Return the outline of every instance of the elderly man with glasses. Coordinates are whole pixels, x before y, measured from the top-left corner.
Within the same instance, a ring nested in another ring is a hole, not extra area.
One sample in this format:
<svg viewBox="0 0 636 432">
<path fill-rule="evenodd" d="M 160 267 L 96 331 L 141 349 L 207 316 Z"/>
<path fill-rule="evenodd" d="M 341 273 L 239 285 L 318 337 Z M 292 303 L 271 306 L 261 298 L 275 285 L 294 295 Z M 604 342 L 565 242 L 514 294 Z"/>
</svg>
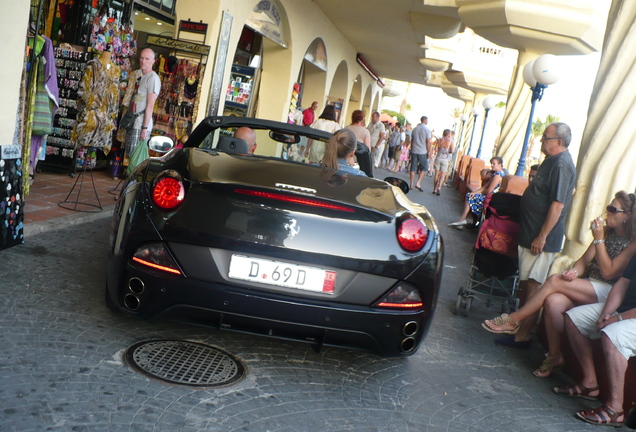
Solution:
<svg viewBox="0 0 636 432">
<path fill-rule="evenodd" d="M 522 196 L 520 226 L 518 241 L 519 257 L 519 276 L 522 302 L 536 293 L 547 277 L 549 269 L 557 253 L 561 251 L 564 235 L 564 219 L 570 204 L 575 184 L 576 170 L 568 149 L 571 139 L 571 129 L 564 123 L 552 123 L 545 130 L 541 140 L 541 150 L 546 156 L 534 179 L 529 185 Z M 522 321 L 521 325 L 515 335 L 510 335 L 496 340 L 497 344 L 513 347 L 524 348 L 531 347 L 531 332 L 537 317 L 537 312 Z"/>
</svg>

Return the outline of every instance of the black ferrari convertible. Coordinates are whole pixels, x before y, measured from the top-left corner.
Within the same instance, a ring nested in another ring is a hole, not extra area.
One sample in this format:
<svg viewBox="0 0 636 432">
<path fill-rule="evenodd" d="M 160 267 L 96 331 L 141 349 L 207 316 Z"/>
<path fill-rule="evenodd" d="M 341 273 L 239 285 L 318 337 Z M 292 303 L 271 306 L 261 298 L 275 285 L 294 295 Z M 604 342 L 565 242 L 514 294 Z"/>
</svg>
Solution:
<svg viewBox="0 0 636 432">
<path fill-rule="evenodd" d="M 369 150 L 359 143 L 355 158 L 366 177 L 293 160 L 297 149 L 311 139 L 312 144 L 326 143 L 332 134 L 305 127 L 271 121 L 232 117 L 209 117 L 198 125 L 183 148 L 171 148 L 172 143 L 164 137 L 154 137 L 148 145 L 155 156 L 138 165 L 124 183 L 113 217 L 105 301 L 110 309 L 146 318 L 152 317 L 191 321 L 224 329 L 309 342 L 318 350 L 324 344 L 362 348 L 387 356 L 413 355 L 429 329 L 435 307 L 441 278 L 443 246 L 438 227 L 427 209 L 410 201 L 405 194 L 409 187 L 396 177 L 383 180 L 372 178 Z M 245 141 L 232 135 L 241 126 L 256 131 L 257 154 L 248 153 Z"/>
</svg>

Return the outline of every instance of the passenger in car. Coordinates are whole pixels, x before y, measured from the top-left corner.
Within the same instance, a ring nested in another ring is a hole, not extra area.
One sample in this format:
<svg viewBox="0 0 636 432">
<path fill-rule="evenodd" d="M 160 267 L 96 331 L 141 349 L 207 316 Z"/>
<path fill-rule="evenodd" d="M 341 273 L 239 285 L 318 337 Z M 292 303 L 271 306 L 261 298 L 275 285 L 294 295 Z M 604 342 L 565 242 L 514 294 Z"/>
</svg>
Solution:
<svg viewBox="0 0 636 432">
<path fill-rule="evenodd" d="M 253 154 L 257 148 L 256 137 L 255 131 L 248 127 L 239 127 L 234 133 L 234 137 L 244 140 L 248 145 L 248 154 Z"/>
<path fill-rule="evenodd" d="M 322 162 L 322 167 L 338 170 L 357 175 L 366 176 L 364 172 L 352 166 L 354 159 L 354 155 L 357 144 L 357 138 L 351 130 L 344 128 L 334 133 L 327 144 L 326 150 Z"/>
</svg>

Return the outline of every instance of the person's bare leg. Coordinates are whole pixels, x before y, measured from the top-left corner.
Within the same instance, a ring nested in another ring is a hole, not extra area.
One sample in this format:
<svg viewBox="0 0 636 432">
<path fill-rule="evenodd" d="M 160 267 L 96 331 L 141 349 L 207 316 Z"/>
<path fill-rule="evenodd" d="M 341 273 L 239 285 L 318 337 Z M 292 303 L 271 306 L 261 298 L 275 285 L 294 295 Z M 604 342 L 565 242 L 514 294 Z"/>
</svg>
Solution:
<svg viewBox="0 0 636 432">
<path fill-rule="evenodd" d="M 434 187 L 433 192 L 435 193 L 441 190 L 441 184 L 444 173 L 440 172 L 442 171 L 437 170 L 435 173 L 434 183 Z"/>
<path fill-rule="evenodd" d="M 557 293 L 565 294 L 573 303 L 579 305 L 593 303 L 597 301 L 596 293 L 592 284 L 587 279 L 579 278 L 572 281 L 563 280 L 560 275 L 552 275 L 546 281 L 534 294 L 527 299 L 522 307 L 518 310 L 509 314 L 509 318 L 519 323 L 531 314 L 540 310 L 544 305 L 545 300 L 550 296 Z M 500 327 L 509 331 L 514 328 L 514 324 L 510 323 Z M 484 323 L 492 329 L 498 328 L 498 326 L 493 326 L 490 320 L 486 320 Z"/>
<path fill-rule="evenodd" d="M 416 188 L 421 188 L 421 182 L 424 177 L 424 175 L 427 173 L 423 170 L 421 170 L 419 174 L 417 183 L 416 184 Z"/>
<path fill-rule="evenodd" d="M 530 340 L 530 336 L 538 316 L 538 312 L 535 311 L 529 314 L 526 318 L 522 320 L 518 331 L 515 336 L 515 342 L 521 342 Z M 524 304 L 533 296 L 534 296 L 542 284 L 530 278 L 529 280 L 520 282 L 520 286 L 522 294 L 522 300 Z"/>
<path fill-rule="evenodd" d="M 609 384 L 609 396 L 606 402 L 607 406 L 616 413 L 623 411 L 623 403 L 625 376 L 628 364 L 628 360 L 623 356 L 605 333 L 602 333 L 601 341 L 605 357 L 606 363 L 607 376 Z M 619 422 L 624 419 L 624 415 L 615 419 Z"/>
<path fill-rule="evenodd" d="M 591 340 L 587 337 L 582 335 L 567 314 L 565 316 L 565 327 L 572 350 L 581 367 L 583 373 L 583 377 L 580 384 L 588 388 L 593 388 L 598 386 L 597 378 L 594 363 L 592 345 Z M 597 389 L 596 391 L 591 392 L 590 396 L 597 396 L 599 392 Z"/>
<path fill-rule="evenodd" d="M 410 179 L 410 187 L 413 188 L 414 186 L 415 173 L 414 171 L 410 171 L 409 175 Z"/>
<path fill-rule="evenodd" d="M 544 305 L 544 316 L 545 328 L 548 345 L 548 356 L 541 367 L 533 372 L 536 377 L 547 378 L 551 374 L 553 369 L 564 365 L 565 361 L 561 349 L 562 338 L 564 333 L 564 313 L 576 305 L 566 296 L 560 293 L 550 294 L 545 300 Z"/>
</svg>

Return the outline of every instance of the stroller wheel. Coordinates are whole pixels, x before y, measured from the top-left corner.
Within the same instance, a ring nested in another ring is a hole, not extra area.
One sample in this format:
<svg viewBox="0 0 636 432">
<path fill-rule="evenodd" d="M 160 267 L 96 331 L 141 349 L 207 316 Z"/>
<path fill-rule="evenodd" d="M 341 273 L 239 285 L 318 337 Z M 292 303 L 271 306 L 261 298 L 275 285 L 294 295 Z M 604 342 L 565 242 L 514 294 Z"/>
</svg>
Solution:
<svg viewBox="0 0 636 432">
<path fill-rule="evenodd" d="M 465 298 L 460 294 L 458 294 L 457 297 L 453 310 L 454 315 L 458 315 L 462 310 L 465 306 Z M 460 293 L 462 290 L 462 288 L 460 288 Z"/>
<path fill-rule="evenodd" d="M 461 308 L 462 308 L 463 298 L 461 295 L 458 295 L 455 303 L 453 309 L 453 313 L 454 315 L 458 315 Z"/>
<path fill-rule="evenodd" d="M 464 304 L 464 308 L 462 312 L 463 317 L 467 317 L 472 305 L 473 299 L 473 297 L 467 297 L 465 300 Z"/>
</svg>

